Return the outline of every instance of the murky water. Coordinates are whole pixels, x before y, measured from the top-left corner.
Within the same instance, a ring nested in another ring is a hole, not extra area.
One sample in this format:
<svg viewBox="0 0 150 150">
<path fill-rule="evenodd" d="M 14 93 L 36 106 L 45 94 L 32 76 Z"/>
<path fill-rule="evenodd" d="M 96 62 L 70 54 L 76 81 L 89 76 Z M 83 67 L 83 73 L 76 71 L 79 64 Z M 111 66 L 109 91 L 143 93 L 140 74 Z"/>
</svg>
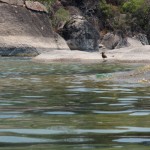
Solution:
<svg viewBox="0 0 150 150">
<path fill-rule="evenodd" d="M 108 64 L 70 64 L 42 64 L 34 63 L 27 59 L 9 58 L 1 58 L 0 61 L 0 149 L 23 150 L 78 150 L 82 149 L 101 150 L 150 150 L 150 87 L 143 84 L 118 83 L 102 82 L 97 78 L 96 74 L 103 73 L 108 73 L 120 71 L 129 70 L 133 67 L 124 65 Z"/>
</svg>

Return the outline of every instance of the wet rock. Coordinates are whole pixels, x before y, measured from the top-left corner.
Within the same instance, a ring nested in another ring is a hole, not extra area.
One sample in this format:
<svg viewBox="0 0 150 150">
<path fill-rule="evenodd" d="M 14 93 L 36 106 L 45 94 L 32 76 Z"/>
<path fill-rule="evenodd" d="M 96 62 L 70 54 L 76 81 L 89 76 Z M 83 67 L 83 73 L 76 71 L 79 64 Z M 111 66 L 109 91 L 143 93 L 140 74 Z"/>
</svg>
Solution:
<svg viewBox="0 0 150 150">
<path fill-rule="evenodd" d="M 44 12 L 48 13 L 48 11 L 46 7 L 42 4 L 40 2 L 26 1 L 25 2 L 25 6 L 29 9 L 36 11 Z"/>
<path fill-rule="evenodd" d="M 76 49 L 84 51 L 96 51 L 100 48 L 98 48 L 99 40 L 99 34 L 98 32 L 84 17 L 80 16 L 73 16 L 64 26 L 62 31 L 62 35 L 67 42 L 67 43 L 70 48 L 70 49 L 74 50 Z"/>
<path fill-rule="evenodd" d="M 0 47 L 0 56 L 4 57 L 7 56 L 8 57 L 13 56 L 26 57 L 31 56 L 29 57 L 37 56 L 39 54 L 36 48 L 34 47 L 30 47 L 27 45 L 22 45 L 21 47 L 17 47 L 13 46 L 9 47 Z"/>
</svg>

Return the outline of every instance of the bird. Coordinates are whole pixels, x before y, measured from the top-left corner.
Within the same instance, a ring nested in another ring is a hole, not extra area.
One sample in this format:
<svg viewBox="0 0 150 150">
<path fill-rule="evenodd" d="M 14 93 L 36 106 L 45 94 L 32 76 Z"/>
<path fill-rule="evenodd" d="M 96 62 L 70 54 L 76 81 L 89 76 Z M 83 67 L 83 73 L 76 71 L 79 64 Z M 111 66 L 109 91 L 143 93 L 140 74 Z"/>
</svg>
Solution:
<svg viewBox="0 0 150 150">
<path fill-rule="evenodd" d="M 102 54 L 103 61 L 105 61 L 105 58 L 107 58 L 106 54 L 105 53 L 105 52 L 100 53 Z"/>
</svg>

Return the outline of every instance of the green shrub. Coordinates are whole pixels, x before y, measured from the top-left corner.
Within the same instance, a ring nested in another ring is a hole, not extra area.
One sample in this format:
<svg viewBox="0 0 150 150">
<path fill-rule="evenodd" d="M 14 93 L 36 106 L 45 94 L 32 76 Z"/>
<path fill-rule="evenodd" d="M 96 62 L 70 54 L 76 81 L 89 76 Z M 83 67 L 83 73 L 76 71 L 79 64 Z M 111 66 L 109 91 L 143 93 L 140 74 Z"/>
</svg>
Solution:
<svg viewBox="0 0 150 150">
<path fill-rule="evenodd" d="M 106 19 L 107 17 L 108 19 L 113 17 L 118 14 L 120 14 L 120 5 L 113 5 L 113 3 L 109 3 L 111 2 L 107 3 L 106 0 L 99 0 L 99 9 L 101 13 L 102 11 L 102 13 Z"/>
<path fill-rule="evenodd" d="M 52 24 L 56 31 L 64 22 L 65 22 L 69 20 L 70 16 L 70 15 L 69 11 L 68 11 L 62 7 L 58 9 L 55 13 L 52 19 Z"/>
<path fill-rule="evenodd" d="M 149 26 L 150 12 L 150 1 L 148 0 L 129 0 L 123 4 L 122 7 L 125 13 L 130 13 L 132 16 L 132 18 L 135 18 L 133 23 L 137 25 L 135 26 L 141 27 L 139 28 L 146 30 L 144 31 L 148 30 Z"/>
<path fill-rule="evenodd" d="M 63 7 L 59 9 L 58 9 L 56 13 L 55 14 L 55 18 L 56 16 L 59 20 L 63 21 L 67 21 L 69 18 L 69 12 L 65 9 Z"/>
<path fill-rule="evenodd" d="M 140 9 L 141 9 L 141 8 L 144 4 L 145 0 L 128 0 L 128 1 L 124 3 L 122 7 L 124 11 L 132 13 L 134 13 Z"/>
<path fill-rule="evenodd" d="M 111 4 L 109 4 L 104 0 L 100 0 L 99 3 L 99 8 L 103 14 L 104 15 L 106 16 L 104 17 L 111 17 L 112 15 L 112 13 Z"/>
</svg>

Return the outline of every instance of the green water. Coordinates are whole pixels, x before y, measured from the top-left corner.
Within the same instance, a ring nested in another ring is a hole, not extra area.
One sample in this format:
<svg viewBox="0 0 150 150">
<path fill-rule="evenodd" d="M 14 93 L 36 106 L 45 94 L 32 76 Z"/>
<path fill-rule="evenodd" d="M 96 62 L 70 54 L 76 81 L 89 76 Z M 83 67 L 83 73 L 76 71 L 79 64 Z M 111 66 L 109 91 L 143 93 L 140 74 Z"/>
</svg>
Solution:
<svg viewBox="0 0 150 150">
<path fill-rule="evenodd" d="M 3 150 L 71 150 L 127 150 L 150 150 L 150 90 L 149 86 L 142 84 L 119 83 L 103 82 L 95 74 L 108 73 L 129 70 L 134 66 L 111 64 L 73 64 L 41 64 L 35 63 L 28 59 L 10 58 L 0 58 L 0 149 Z"/>
</svg>

